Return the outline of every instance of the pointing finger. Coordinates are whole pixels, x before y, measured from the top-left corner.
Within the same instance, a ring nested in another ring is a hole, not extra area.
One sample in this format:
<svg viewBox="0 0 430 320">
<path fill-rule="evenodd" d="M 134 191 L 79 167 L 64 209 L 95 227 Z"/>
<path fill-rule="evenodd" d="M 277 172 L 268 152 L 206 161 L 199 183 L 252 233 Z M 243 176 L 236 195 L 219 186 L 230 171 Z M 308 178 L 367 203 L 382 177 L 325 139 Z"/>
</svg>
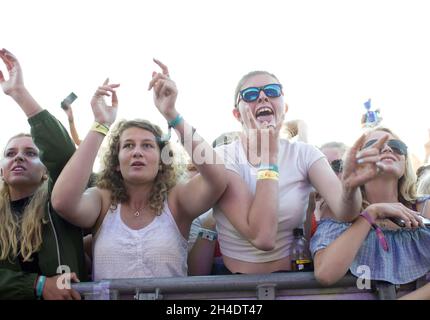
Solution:
<svg viewBox="0 0 430 320">
<path fill-rule="evenodd" d="M 118 105 L 118 100 L 117 95 L 115 90 L 112 95 L 112 107 L 117 107 Z"/>
<path fill-rule="evenodd" d="M 169 76 L 169 71 L 167 66 L 165 65 L 160 61 L 154 58 L 153 61 L 162 69 L 162 73 L 167 76 Z"/>
<path fill-rule="evenodd" d="M 379 150 L 380 150 L 384 147 L 383 146 L 387 140 L 388 140 L 389 136 L 390 135 L 386 134 L 375 143 L 374 147 L 378 149 Z"/>
</svg>

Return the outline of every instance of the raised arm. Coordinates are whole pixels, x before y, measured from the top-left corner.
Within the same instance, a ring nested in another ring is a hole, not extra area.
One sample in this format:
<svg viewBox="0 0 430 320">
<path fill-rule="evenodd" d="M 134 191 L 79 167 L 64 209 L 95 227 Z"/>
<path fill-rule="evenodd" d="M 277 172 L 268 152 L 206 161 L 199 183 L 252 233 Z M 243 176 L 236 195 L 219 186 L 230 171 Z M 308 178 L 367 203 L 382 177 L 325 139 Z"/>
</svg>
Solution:
<svg viewBox="0 0 430 320">
<path fill-rule="evenodd" d="M 43 110 L 40 106 L 34 99 L 27 90 L 24 84 L 23 75 L 21 67 L 16 57 L 11 53 L 5 49 L 1 49 L 0 52 L 0 57 L 5 64 L 9 74 L 9 78 L 7 81 L 4 76 L 0 70 L 0 82 L 3 90 L 5 94 L 13 98 L 29 118 L 35 115 Z"/>
<path fill-rule="evenodd" d="M 91 104 L 94 113 L 95 123 L 78 149 L 63 170 L 54 187 L 51 199 L 55 210 L 65 219 L 78 226 L 86 228 L 92 228 L 95 224 L 100 214 L 101 208 L 101 195 L 99 189 L 95 188 L 86 189 L 87 184 L 91 174 L 93 165 L 100 147 L 109 127 L 115 120 L 117 111 L 118 101 L 115 89 L 120 85 L 118 84 L 108 84 L 108 78 L 98 89 L 92 99 Z M 113 96 L 110 107 L 105 103 L 104 96 Z"/>
<path fill-rule="evenodd" d="M 232 171 L 228 170 L 228 184 L 227 189 L 218 203 L 220 208 L 234 228 L 255 247 L 261 250 L 270 251 L 275 247 L 278 225 L 279 191 L 278 179 L 274 171 L 270 171 L 269 177 L 263 177 L 257 178 L 255 195 L 252 194 L 248 186 L 238 174 Z M 245 115 L 252 130 L 257 133 L 254 138 L 261 139 L 261 141 L 268 141 L 268 143 L 262 143 L 261 156 L 262 161 L 259 168 L 270 168 L 278 163 L 278 153 L 279 133 L 282 126 L 283 117 L 279 119 L 275 127 L 264 128 L 259 126 L 248 108 Z M 247 146 L 252 146 L 254 142 L 249 142 Z M 250 154 L 256 150 L 249 150 Z M 248 139 L 253 139 L 252 135 Z"/>
<path fill-rule="evenodd" d="M 342 278 L 346 274 L 354 260 L 358 252 L 372 227 L 372 225 L 363 217 L 361 216 L 353 222 L 351 226 L 325 248 L 316 252 L 314 259 L 314 270 L 316 279 L 321 283 L 325 285 L 332 285 Z M 409 209 L 400 203 L 377 203 L 369 206 L 365 210 L 368 214 L 373 222 L 390 217 L 397 217 L 407 222 L 406 228 L 416 228 L 423 225 L 417 213 Z"/>
<path fill-rule="evenodd" d="M 67 116 L 69 125 L 70 132 L 73 140 L 75 144 L 79 146 L 81 142 L 75 125 L 73 111 L 71 105 L 66 102 L 64 102 L 64 110 Z"/>
<path fill-rule="evenodd" d="M 40 158 L 46 167 L 53 182 L 55 181 L 62 169 L 74 152 L 75 148 L 67 132 L 60 122 L 47 111 L 42 109 L 25 87 L 24 83 L 22 70 L 18 60 L 13 54 L 4 49 L 0 50 L 0 57 L 6 65 L 9 75 L 8 81 L 0 71 L 0 83 L 4 92 L 15 100 L 26 115 L 31 128 L 31 133 L 34 141 L 40 150 Z"/>
<path fill-rule="evenodd" d="M 170 79 L 168 68 L 159 61 L 154 59 L 154 61 L 162 70 L 161 74 L 154 72 L 152 79 L 149 85 L 149 89 L 153 89 L 154 103 L 160 112 L 168 122 L 170 126 L 174 128 L 181 140 L 185 144 L 185 148 L 190 157 L 200 174 L 185 184 L 175 186 L 172 191 L 180 215 L 188 220 L 192 220 L 212 207 L 224 191 L 226 187 L 226 171 L 221 159 L 212 148 L 180 115 L 176 109 L 175 105 L 177 96 L 177 89 L 175 83 Z M 205 159 L 199 158 L 203 149 L 205 154 Z"/>
</svg>

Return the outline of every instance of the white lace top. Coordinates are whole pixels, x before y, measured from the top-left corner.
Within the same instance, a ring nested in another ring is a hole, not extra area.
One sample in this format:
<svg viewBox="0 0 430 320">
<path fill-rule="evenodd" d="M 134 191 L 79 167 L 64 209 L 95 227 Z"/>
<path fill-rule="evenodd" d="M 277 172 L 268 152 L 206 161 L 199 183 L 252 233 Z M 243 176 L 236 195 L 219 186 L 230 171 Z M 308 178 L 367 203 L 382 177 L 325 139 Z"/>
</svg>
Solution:
<svg viewBox="0 0 430 320">
<path fill-rule="evenodd" d="M 105 279 L 132 278 L 156 277 L 187 276 L 187 241 L 181 234 L 166 202 L 160 216 L 156 216 L 150 224 L 139 230 L 133 230 L 124 223 L 120 215 L 121 205 L 119 204 L 116 209 L 110 208 L 93 240 L 93 281 Z"/>
</svg>

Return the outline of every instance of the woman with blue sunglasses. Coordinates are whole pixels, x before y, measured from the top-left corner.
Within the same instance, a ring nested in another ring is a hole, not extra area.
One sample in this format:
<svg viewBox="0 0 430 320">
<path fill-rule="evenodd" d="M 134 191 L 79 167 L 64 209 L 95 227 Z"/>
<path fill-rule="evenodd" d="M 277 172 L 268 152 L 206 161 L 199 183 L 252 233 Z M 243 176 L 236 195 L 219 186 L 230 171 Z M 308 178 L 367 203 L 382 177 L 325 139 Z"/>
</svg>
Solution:
<svg viewBox="0 0 430 320">
<path fill-rule="evenodd" d="M 276 76 L 264 71 L 256 71 L 243 76 L 236 89 L 233 115 L 243 125 L 240 139 L 229 144 L 218 148 L 219 154 L 224 156 L 228 177 L 228 186 L 214 210 L 221 251 L 226 268 L 225 273 L 267 273 L 291 269 L 290 252 L 293 236 L 293 229 L 303 225 L 309 194 L 314 188 L 322 195 L 338 218 L 348 221 L 353 220 L 359 213 L 361 198 L 358 186 L 373 176 L 375 172 L 363 171 L 359 174 L 355 173 L 356 164 L 352 156 L 345 163 L 345 174 L 341 184 L 325 158 L 317 148 L 302 142 L 293 142 L 278 137 L 288 107 L 284 101 L 283 88 Z"/>
<path fill-rule="evenodd" d="M 424 226 L 420 214 L 428 218 L 430 214 L 430 206 L 426 205 L 429 197 L 418 197 L 416 191 L 416 177 L 411 164 L 406 145 L 387 128 L 377 128 L 367 134 L 361 149 L 356 156 L 359 166 L 358 170 L 366 169 L 373 170 L 378 174 L 373 179 L 362 185 L 361 189 L 363 197 L 362 212 L 352 224 L 337 221 L 331 213 L 326 211 L 319 223 L 317 231 L 311 241 L 311 250 L 314 256 L 315 277 L 323 284 L 331 285 L 339 280 L 349 271 L 358 277 L 362 274 L 362 266 L 367 266 L 369 271 L 368 277 L 372 280 L 381 280 L 396 284 L 405 284 L 420 278 L 430 271 L 430 229 Z"/>
</svg>

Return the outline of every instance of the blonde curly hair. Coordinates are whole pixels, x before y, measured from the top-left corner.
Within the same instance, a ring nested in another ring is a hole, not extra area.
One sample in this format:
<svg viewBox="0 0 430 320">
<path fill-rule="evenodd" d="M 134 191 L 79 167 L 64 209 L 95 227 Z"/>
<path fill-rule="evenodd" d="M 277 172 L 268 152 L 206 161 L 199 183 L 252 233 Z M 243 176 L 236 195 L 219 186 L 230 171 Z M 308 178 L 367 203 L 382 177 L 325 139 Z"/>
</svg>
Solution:
<svg viewBox="0 0 430 320">
<path fill-rule="evenodd" d="M 119 157 L 120 139 L 124 131 L 134 127 L 149 131 L 155 136 L 160 153 L 160 167 L 152 187 L 149 198 L 150 207 L 158 215 L 160 215 L 168 193 L 177 182 L 177 174 L 176 165 L 171 161 L 162 161 L 161 155 L 167 153 L 173 160 L 173 151 L 169 142 L 165 140 L 162 130 L 157 126 L 146 120 L 137 119 L 128 121 L 123 120 L 118 123 L 111 132 L 108 148 L 103 158 L 103 168 L 97 179 L 96 186 L 110 191 L 111 195 L 112 206 L 115 207 L 119 204 L 129 200 L 129 196 L 126 189 L 121 172 L 116 170 L 119 165 Z"/>
</svg>

